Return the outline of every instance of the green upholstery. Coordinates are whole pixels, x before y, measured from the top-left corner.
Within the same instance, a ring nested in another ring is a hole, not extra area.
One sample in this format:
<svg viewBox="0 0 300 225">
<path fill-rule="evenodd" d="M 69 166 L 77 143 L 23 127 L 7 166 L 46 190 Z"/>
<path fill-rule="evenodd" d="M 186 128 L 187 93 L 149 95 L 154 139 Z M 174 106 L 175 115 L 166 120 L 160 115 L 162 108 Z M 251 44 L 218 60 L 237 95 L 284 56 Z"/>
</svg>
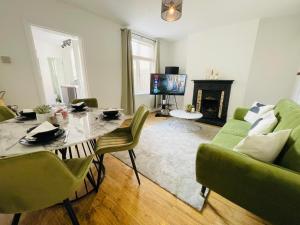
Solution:
<svg viewBox="0 0 300 225">
<path fill-rule="evenodd" d="M 237 120 L 243 121 L 245 116 L 247 113 L 249 109 L 248 108 L 244 108 L 240 107 L 236 109 L 234 113 L 233 118 Z"/>
<path fill-rule="evenodd" d="M 140 181 L 134 158 L 135 158 L 135 154 L 133 149 L 138 143 L 143 126 L 149 113 L 149 111 L 146 106 L 143 105 L 139 107 L 132 120 L 130 126 L 126 127 L 122 127 L 117 129 L 112 132 L 101 137 L 97 140 L 95 153 L 100 155 L 100 162 L 102 165 L 103 158 L 105 153 L 115 152 L 122 151 L 128 151 L 135 174 L 139 184 L 140 184 Z M 99 189 L 99 186 L 96 188 Z"/>
<path fill-rule="evenodd" d="M 285 129 L 293 129 L 287 143 L 278 158 L 274 164 L 266 163 L 256 160 L 250 157 L 232 150 L 234 146 L 240 142 L 247 134 L 251 125 L 243 120 L 243 119 L 249 109 L 243 108 L 238 108 L 234 114 L 234 118 L 229 120 L 214 138 L 210 144 L 201 144 L 198 150 L 196 160 L 196 173 L 197 181 L 203 185 L 209 188 L 248 210 L 275 224 L 290 225 L 299 224 L 300 218 L 299 210 L 300 206 L 300 106 L 290 100 L 281 100 L 276 105 L 274 110 L 279 121 L 274 131 Z"/>
<path fill-rule="evenodd" d="M 15 115 L 8 107 L 4 106 L 0 106 L 0 122 L 10 119 L 14 118 L 15 116 Z"/>
<path fill-rule="evenodd" d="M 212 142 L 213 144 L 221 146 L 225 148 L 231 149 L 238 143 L 243 139 L 243 137 L 225 133 L 221 132 L 219 132 L 215 137 Z"/>
<path fill-rule="evenodd" d="M 300 204 L 300 174 L 271 164 L 261 162 L 250 157 L 216 145 L 210 144 L 205 144 L 200 146 L 197 156 L 197 165 L 196 169 L 197 181 L 230 200 L 275 224 L 290 225 L 294 225 L 299 224 L 300 218 L 299 212 Z"/>
<path fill-rule="evenodd" d="M 98 108 L 98 102 L 96 98 L 85 98 L 81 99 L 74 99 L 72 102 L 72 104 L 75 104 L 80 102 L 84 102 L 88 107 L 97 108 Z"/>
<path fill-rule="evenodd" d="M 102 154 L 112 152 L 128 150 L 133 148 L 134 146 L 133 142 L 133 138 L 131 134 L 130 128 L 119 128 L 114 131 L 110 133 L 103 136 L 97 140 L 97 149 L 96 153 Z"/>
<path fill-rule="evenodd" d="M 55 154 L 47 151 L 42 151 L 13 157 L 0 159 L 0 178 L 1 182 L 0 187 L 0 213 L 18 213 L 42 209 L 61 202 L 69 197 L 83 180 L 87 173 L 92 159 L 92 156 L 82 159 L 71 159 L 64 162 L 58 158 Z"/>
<path fill-rule="evenodd" d="M 230 134 L 231 134 L 235 136 L 239 136 L 243 138 L 243 137 L 247 136 L 247 134 L 251 126 L 249 122 L 237 120 L 235 119 L 231 119 L 224 125 L 222 131 L 221 129 L 221 133 Z"/>
<path fill-rule="evenodd" d="M 142 128 L 149 113 L 149 111 L 146 106 L 142 105 L 138 109 L 133 118 L 129 127 L 119 128 L 110 133 L 107 134 L 101 137 L 97 140 L 97 144 L 96 153 L 98 154 L 102 154 L 111 152 L 124 151 L 133 149 L 138 143 Z"/>
</svg>

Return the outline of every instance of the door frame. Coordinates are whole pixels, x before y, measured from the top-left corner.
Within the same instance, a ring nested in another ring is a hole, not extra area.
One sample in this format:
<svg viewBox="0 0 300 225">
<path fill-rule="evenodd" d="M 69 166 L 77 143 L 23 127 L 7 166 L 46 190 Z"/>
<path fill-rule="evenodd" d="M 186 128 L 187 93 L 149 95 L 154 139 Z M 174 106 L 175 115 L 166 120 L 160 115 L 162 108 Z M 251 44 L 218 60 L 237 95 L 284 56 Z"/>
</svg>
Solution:
<svg viewBox="0 0 300 225">
<path fill-rule="evenodd" d="M 60 35 L 75 36 L 78 38 L 79 55 L 81 63 L 81 71 L 80 71 L 82 78 L 84 88 L 86 97 L 90 96 L 90 91 L 89 86 L 87 80 L 87 71 L 85 57 L 85 53 L 84 42 L 80 35 L 76 34 L 71 34 L 67 32 L 63 31 L 59 31 L 56 29 L 39 25 L 26 21 L 24 21 L 25 31 L 25 33 L 29 47 L 29 49 L 32 61 L 34 75 L 34 79 L 36 83 L 39 95 L 39 98 L 40 104 L 46 104 L 46 100 L 44 86 L 42 80 L 42 75 L 38 58 L 37 53 L 35 47 L 33 34 L 31 28 L 32 26 L 35 27 L 48 30 L 50 32 L 52 32 Z"/>
</svg>

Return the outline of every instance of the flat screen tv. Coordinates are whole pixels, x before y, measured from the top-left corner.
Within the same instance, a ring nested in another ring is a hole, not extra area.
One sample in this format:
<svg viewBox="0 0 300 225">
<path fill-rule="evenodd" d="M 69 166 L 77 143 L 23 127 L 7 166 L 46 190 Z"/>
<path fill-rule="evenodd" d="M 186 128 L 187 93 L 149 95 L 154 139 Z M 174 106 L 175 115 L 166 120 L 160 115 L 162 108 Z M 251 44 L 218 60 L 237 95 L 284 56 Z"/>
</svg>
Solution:
<svg viewBox="0 0 300 225">
<path fill-rule="evenodd" d="M 150 85 L 150 94 L 153 95 L 184 95 L 185 93 L 186 81 L 187 75 L 183 74 L 151 74 Z"/>
</svg>

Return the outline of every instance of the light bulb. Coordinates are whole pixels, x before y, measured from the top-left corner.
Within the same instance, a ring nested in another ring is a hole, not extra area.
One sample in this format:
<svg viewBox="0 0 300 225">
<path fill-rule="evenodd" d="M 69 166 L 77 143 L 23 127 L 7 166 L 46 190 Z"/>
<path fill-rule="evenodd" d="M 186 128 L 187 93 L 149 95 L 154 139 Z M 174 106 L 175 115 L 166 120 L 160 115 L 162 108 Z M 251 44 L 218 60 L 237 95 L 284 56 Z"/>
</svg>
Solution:
<svg viewBox="0 0 300 225">
<path fill-rule="evenodd" d="M 169 10 L 168 10 L 170 15 L 173 15 L 175 13 L 175 9 L 173 5 L 172 8 L 171 6 Z"/>
</svg>

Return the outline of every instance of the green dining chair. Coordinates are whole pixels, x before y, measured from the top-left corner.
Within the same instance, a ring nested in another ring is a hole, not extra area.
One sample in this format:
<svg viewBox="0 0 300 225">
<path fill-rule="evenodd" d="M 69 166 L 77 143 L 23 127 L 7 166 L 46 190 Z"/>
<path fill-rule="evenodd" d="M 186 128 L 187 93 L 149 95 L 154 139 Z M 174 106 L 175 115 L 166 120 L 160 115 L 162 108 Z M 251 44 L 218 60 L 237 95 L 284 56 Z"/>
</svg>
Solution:
<svg viewBox="0 0 300 225">
<path fill-rule="evenodd" d="M 103 168 L 103 164 L 104 154 L 107 153 L 123 151 L 128 151 L 135 174 L 139 184 L 140 184 L 140 181 L 137 169 L 135 163 L 135 155 L 133 149 L 138 144 L 141 132 L 146 119 L 149 113 L 149 109 L 143 105 L 139 107 L 132 120 L 130 126 L 126 127 L 117 128 L 117 129 L 97 139 L 95 153 L 100 156 L 99 168 Z M 98 191 L 100 182 L 99 181 L 99 177 L 98 175 L 97 189 Z"/>
<path fill-rule="evenodd" d="M 84 98 L 80 99 L 74 99 L 72 102 L 72 104 L 75 104 L 80 102 L 84 102 L 88 107 L 97 108 L 98 108 L 98 102 L 96 98 Z"/>
<path fill-rule="evenodd" d="M 21 213 L 43 209 L 62 202 L 71 220 L 73 225 L 79 225 L 79 223 L 68 199 L 80 184 L 88 173 L 89 167 L 93 157 L 70 159 L 63 161 L 56 155 L 48 151 L 42 151 L 33 153 L 0 159 L 0 213 L 10 214 L 14 214 L 12 225 L 17 225 L 20 219 Z"/>
<path fill-rule="evenodd" d="M 0 106 L 0 122 L 10 119 L 14 118 L 16 116 L 8 107 L 4 106 Z"/>
</svg>

